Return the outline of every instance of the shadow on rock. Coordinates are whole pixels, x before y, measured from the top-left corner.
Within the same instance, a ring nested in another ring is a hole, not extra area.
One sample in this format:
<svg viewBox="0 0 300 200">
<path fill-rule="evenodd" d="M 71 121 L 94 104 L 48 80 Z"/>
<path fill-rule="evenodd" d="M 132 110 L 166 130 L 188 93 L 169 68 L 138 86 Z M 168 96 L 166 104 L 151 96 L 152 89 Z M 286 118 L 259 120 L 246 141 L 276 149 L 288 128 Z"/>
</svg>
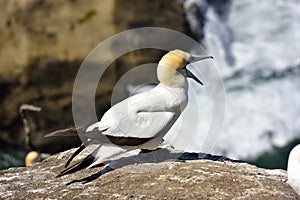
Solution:
<svg viewBox="0 0 300 200">
<path fill-rule="evenodd" d="M 107 173 L 120 168 L 127 166 L 136 164 L 151 163 L 153 164 L 171 161 L 184 162 L 190 160 L 200 160 L 223 161 L 228 161 L 241 163 L 242 161 L 230 159 L 223 156 L 220 156 L 202 153 L 194 153 L 175 151 L 174 149 L 164 148 L 160 148 L 153 151 L 146 151 L 142 150 L 140 151 L 136 150 L 120 155 L 121 156 L 125 156 L 127 157 L 116 158 L 99 165 L 94 166 L 93 168 L 103 166 L 103 164 L 107 164 L 104 168 L 98 172 L 93 174 L 90 176 L 81 179 L 73 180 L 65 185 L 71 185 L 71 184 L 80 182 L 84 184 L 88 183 L 95 180 L 101 176 Z M 147 168 L 145 172 L 148 170 Z"/>
</svg>

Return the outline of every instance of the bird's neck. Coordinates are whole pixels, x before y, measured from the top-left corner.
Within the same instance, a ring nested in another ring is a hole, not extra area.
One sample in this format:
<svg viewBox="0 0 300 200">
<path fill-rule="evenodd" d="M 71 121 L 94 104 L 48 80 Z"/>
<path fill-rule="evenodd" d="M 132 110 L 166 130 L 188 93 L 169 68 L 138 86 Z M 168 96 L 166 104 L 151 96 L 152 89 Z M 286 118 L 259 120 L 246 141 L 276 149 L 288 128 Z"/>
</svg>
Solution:
<svg viewBox="0 0 300 200">
<path fill-rule="evenodd" d="M 157 72 L 157 76 L 159 81 L 164 85 L 168 87 L 175 88 L 182 88 L 186 89 L 187 87 L 187 83 L 186 78 L 175 69 L 171 67 L 159 63 L 158 65 Z"/>
</svg>

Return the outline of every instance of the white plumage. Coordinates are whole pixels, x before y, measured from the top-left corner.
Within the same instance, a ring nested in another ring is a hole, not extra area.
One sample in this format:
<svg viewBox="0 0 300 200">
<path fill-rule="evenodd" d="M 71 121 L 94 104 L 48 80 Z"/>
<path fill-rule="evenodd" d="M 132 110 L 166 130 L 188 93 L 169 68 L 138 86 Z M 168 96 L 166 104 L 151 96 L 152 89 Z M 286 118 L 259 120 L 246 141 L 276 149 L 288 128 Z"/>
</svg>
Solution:
<svg viewBox="0 0 300 200">
<path fill-rule="evenodd" d="M 105 135 L 128 137 L 151 138 L 163 129 L 173 118 L 180 110 L 180 105 L 184 109 L 186 102 L 186 97 L 185 90 L 178 88 L 169 88 L 161 84 L 149 91 L 138 94 L 128 98 L 121 102 L 115 105 L 105 113 L 100 121 L 87 128 L 87 132 L 91 131 L 96 128 Z M 171 99 L 168 102 L 167 99 Z M 157 98 L 162 97 L 164 98 Z"/>
<path fill-rule="evenodd" d="M 300 144 L 296 146 L 295 146 L 290 153 L 288 161 L 287 174 L 288 172 L 288 180 L 291 187 L 295 190 L 298 195 L 300 195 Z"/>
</svg>

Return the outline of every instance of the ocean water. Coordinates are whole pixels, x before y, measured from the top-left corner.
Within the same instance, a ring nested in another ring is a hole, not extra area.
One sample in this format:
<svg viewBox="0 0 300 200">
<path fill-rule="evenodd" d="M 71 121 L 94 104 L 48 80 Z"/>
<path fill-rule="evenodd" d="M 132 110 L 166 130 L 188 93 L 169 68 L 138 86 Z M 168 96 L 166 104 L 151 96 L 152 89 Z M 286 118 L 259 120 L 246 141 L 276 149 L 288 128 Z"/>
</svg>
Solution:
<svg viewBox="0 0 300 200">
<path fill-rule="evenodd" d="M 217 1 L 189 0 L 184 3 L 187 11 L 187 19 L 194 30 L 202 29 L 198 33 L 208 52 L 212 54 L 223 78 L 226 91 L 226 116 L 222 134 L 212 153 L 223 154 L 231 158 L 247 160 L 253 160 L 269 154 L 290 144 L 294 145 L 293 141 L 300 138 L 300 30 L 300 1 L 294 0 L 276 0 L 272 1 L 262 0 L 239 0 L 223 1 L 223 4 L 213 4 Z M 191 7 L 196 5 L 199 9 L 198 17 L 189 12 Z M 204 17 L 206 21 L 204 25 L 196 20 L 202 20 Z M 281 155 L 285 158 L 280 162 L 285 162 L 288 153 Z M 204 110 L 203 115 L 209 114 Z M 198 96 L 204 96 L 200 92 Z"/>
<path fill-rule="evenodd" d="M 27 153 L 25 150 L 18 147 L 14 147 L 3 145 L 1 145 L 0 148 L 0 170 L 10 168 L 8 167 L 25 166 L 25 157 Z"/>
</svg>

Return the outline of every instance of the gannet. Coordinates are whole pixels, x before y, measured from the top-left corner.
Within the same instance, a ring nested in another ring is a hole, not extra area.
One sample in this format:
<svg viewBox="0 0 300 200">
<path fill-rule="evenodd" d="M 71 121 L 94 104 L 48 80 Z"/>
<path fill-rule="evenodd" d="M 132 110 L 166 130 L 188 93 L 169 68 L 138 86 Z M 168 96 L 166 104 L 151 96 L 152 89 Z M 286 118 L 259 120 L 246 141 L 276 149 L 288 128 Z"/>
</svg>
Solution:
<svg viewBox="0 0 300 200">
<path fill-rule="evenodd" d="M 299 196 L 300 194 L 300 144 L 293 148 L 289 155 L 287 170 L 288 176 L 288 181 L 290 185 L 295 191 Z"/>
<path fill-rule="evenodd" d="M 66 164 L 66 168 L 57 176 L 61 176 L 78 170 L 82 168 L 91 167 L 102 163 L 113 156 L 119 155 L 124 152 L 136 149 L 149 150 L 156 150 L 165 135 L 175 122 L 187 105 L 188 97 L 188 85 L 187 78 L 191 78 L 202 85 L 204 84 L 185 67 L 190 63 L 206 59 L 212 59 L 212 56 L 202 55 L 194 55 L 177 49 L 170 51 L 162 57 L 157 66 L 157 77 L 160 83 L 151 90 L 139 93 L 128 98 L 112 106 L 103 116 L 100 121 L 86 128 L 82 127 L 75 129 L 74 128 L 61 130 L 51 133 L 45 136 L 70 135 L 70 132 L 77 132 L 81 135 L 85 135 L 88 139 L 88 143 L 92 143 L 92 139 L 101 142 L 94 151 L 82 161 L 67 168 L 73 158 L 81 152 L 86 147 L 83 144 L 69 159 Z"/>
</svg>

